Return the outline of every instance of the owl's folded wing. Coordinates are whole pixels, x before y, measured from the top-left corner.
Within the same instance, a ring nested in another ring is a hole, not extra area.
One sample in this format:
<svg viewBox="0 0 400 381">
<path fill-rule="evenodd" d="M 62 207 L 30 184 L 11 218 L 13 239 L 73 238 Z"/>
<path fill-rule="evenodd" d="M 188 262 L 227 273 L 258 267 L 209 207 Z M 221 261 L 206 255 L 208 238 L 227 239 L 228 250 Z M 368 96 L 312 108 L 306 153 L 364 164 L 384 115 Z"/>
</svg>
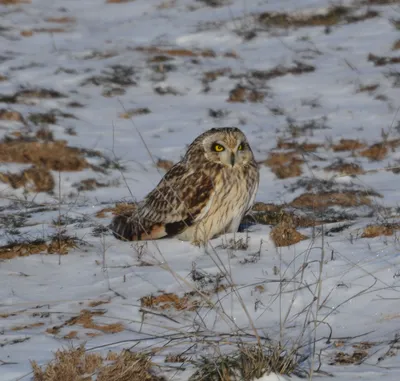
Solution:
<svg viewBox="0 0 400 381">
<path fill-rule="evenodd" d="M 214 191 L 214 187 L 210 177 L 205 172 L 189 170 L 181 161 L 173 166 L 167 173 L 154 190 L 147 195 L 143 201 L 138 206 L 137 210 L 130 216 L 122 215 L 114 218 L 111 228 L 117 238 L 128 240 L 141 240 L 156 239 L 168 236 L 172 236 L 180 233 L 195 222 L 198 217 L 206 207 Z"/>
</svg>

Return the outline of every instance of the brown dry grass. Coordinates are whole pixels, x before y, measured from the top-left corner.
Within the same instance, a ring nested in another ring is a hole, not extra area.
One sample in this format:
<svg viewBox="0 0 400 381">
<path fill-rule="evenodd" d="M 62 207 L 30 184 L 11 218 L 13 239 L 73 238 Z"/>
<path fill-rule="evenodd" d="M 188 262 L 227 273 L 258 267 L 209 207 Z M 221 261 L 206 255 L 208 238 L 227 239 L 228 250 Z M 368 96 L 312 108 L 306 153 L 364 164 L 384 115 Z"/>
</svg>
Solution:
<svg viewBox="0 0 400 381">
<path fill-rule="evenodd" d="M 123 215 L 132 213 L 136 208 L 136 204 L 132 203 L 119 203 L 114 207 L 110 207 L 102 209 L 96 213 L 96 217 L 99 218 L 105 218 L 107 217 L 106 213 L 112 213 L 112 215 Z"/>
<path fill-rule="evenodd" d="M 271 232 L 270 236 L 274 243 L 276 247 L 290 246 L 308 238 L 308 237 L 300 233 L 296 230 L 294 225 L 290 218 L 289 219 L 285 219 L 274 227 Z"/>
<path fill-rule="evenodd" d="M 136 50 L 150 54 L 166 55 L 180 57 L 216 57 L 216 53 L 210 49 L 200 50 L 191 50 L 182 48 L 166 49 L 155 47 L 137 47 Z"/>
<path fill-rule="evenodd" d="M 340 174 L 347 175 L 359 175 L 364 173 L 364 172 L 363 168 L 359 165 L 355 163 L 351 163 L 339 162 L 338 163 L 334 163 L 324 168 L 325 171 L 330 171 L 339 172 Z"/>
<path fill-rule="evenodd" d="M 227 100 L 227 102 L 234 103 L 245 103 L 243 102 L 259 103 L 263 101 L 265 97 L 265 94 L 253 89 L 248 89 L 238 84 L 235 88 L 230 91 L 229 96 Z"/>
<path fill-rule="evenodd" d="M 392 50 L 399 50 L 400 48 L 400 39 L 396 41 L 393 45 Z"/>
<path fill-rule="evenodd" d="M 43 253 L 54 254 L 61 254 L 65 255 L 68 254 L 69 250 L 78 247 L 75 238 L 66 237 L 54 238 L 48 243 L 42 240 L 36 240 L 31 242 L 25 243 L 11 243 L 0 247 L 0 260 L 11 259 L 17 257 L 22 257 L 37 254 Z"/>
<path fill-rule="evenodd" d="M 331 365 L 346 365 L 357 364 L 361 362 L 362 360 L 368 356 L 368 352 L 366 350 L 358 349 L 359 350 L 355 350 L 352 354 L 350 354 L 342 352 L 338 352 L 336 353 L 334 358 L 330 364 Z"/>
<path fill-rule="evenodd" d="M 9 5 L 26 4 L 30 4 L 31 2 L 31 0 L 0 0 L 0 4 L 3 5 Z"/>
<path fill-rule="evenodd" d="M 363 92 L 367 92 L 369 93 L 373 92 L 379 88 L 379 84 L 373 84 L 369 85 L 363 85 L 359 86 L 359 87 L 356 92 L 359 93 Z"/>
<path fill-rule="evenodd" d="M 119 353 L 110 352 L 104 357 L 97 353 L 85 353 L 85 347 L 81 346 L 77 348 L 66 349 L 57 351 L 54 356 L 54 360 L 42 368 L 34 361 L 31 362 L 34 381 L 91 381 L 95 379 L 98 381 L 162 381 L 163 379 L 154 375 L 151 369 L 152 364 L 149 357 L 144 355 L 132 353 L 128 351 L 123 351 Z"/>
<path fill-rule="evenodd" d="M 395 139 L 391 140 L 386 140 L 382 142 L 376 143 L 370 146 L 364 150 L 359 153 L 360 156 L 366 157 L 372 161 L 379 161 L 384 159 L 387 155 L 389 151 L 390 150 L 394 151 L 400 144 L 400 139 Z"/>
<path fill-rule="evenodd" d="M 119 117 L 125 119 L 130 119 L 131 117 L 141 115 L 145 115 L 151 113 L 151 111 L 147 108 L 137 108 L 135 109 L 129 110 L 125 112 L 120 114 Z"/>
<path fill-rule="evenodd" d="M 390 64 L 395 64 L 400 63 L 400 57 L 396 57 L 380 56 L 375 55 L 371 53 L 368 56 L 368 61 L 369 61 L 373 62 L 375 66 L 382 66 Z"/>
<path fill-rule="evenodd" d="M 8 80 L 8 77 L 5 76 L 0 74 L 0 82 Z"/>
<path fill-rule="evenodd" d="M 13 331 L 18 331 L 28 329 L 40 327 L 44 325 L 44 323 L 42 322 L 36 322 L 38 323 L 34 323 L 26 325 L 15 326 L 10 329 Z"/>
<path fill-rule="evenodd" d="M 30 37 L 34 35 L 36 33 L 62 33 L 66 32 L 66 29 L 62 28 L 35 28 L 37 29 L 22 30 L 20 33 L 21 36 L 26 37 Z"/>
<path fill-rule="evenodd" d="M 75 18 L 64 16 L 62 17 L 50 17 L 45 19 L 45 21 L 53 23 L 73 23 L 76 21 Z"/>
<path fill-rule="evenodd" d="M 141 302 L 141 306 L 144 307 L 160 310 L 174 309 L 178 311 L 186 310 L 187 311 L 193 311 L 199 308 L 199 303 L 197 300 L 193 300 L 191 293 L 186 293 L 183 297 L 179 297 L 179 296 L 173 293 L 165 293 L 157 296 L 151 295 L 142 297 L 140 300 Z"/>
<path fill-rule="evenodd" d="M 208 82 L 212 82 L 218 79 L 219 77 L 224 76 L 231 73 L 231 69 L 229 68 L 224 68 L 220 69 L 209 71 L 203 73 L 203 82 L 208 83 Z"/>
<path fill-rule="evenodd" d="M 299 208 L 325 209 L 332 206 L 351 207 L 357 207 L 363 205 L 371 205 L 371 199 L 368 197 L 372 195 L 368 192 L 356 191 L 344 191 L 342 192 L 332 192 L 310 193 L 305 193 L 294 199 L 290 204 L 292 207 Z M 377 194 L 373 194 L 373 196 L 380 196 Z"/>
<path fill-rule="evenodd" d="M 20 122 L 24 122 L 24 118 L 23 118 L 22 114 L 16 111 L 4 109 L 0 109 L 0 120 L 13 121 Z"/>
<path fill-rule="evenodd" d="M 380 236 L 391 236 L 393 235 L 395 231 L 400 230 L 400 224 L 393 223 L 393 224 L 387 223 L 389 224 L 374 225 L 370 225 L 364 228 L 363 232 L 361 236 L 363 238 L 372 238 Z"/>
<path fill-rule="evenodd" d="M 13 163 L 33 164 L 44 169 L 59 171 L 79 171 L 89 167 L 89 165 L 79 149 L 67 146 L 67 142 L 63 141 L 45 142 L 20 140 L 4 141 L 0 143 L 0 162 Z"/>
<path fill-rule="evenodd" d="M 375 11 L 371 10 L 366 11 L 365 13 L 357 16 L 351 15 L 351 8 L 340 6 L 333 6 L 324 14 L 312 14 L 308 15 L 266 12 L 261 14 L 259 17 L 259 21 L 264 25 L 284 28 L 293 27 L 297 28 L 306 27 L 324 26 L 326 27 L 335 25 L 341 23 L 352 23 L 362 21 L 371 18 L 377 17 L 379 13 Z"/>
<path fill-rule="evenodd" d="M 276 149 L 294 150 L 302 152 L 315 152 L 318 148 L 323 147 L 323 144 L 315 143 L 305 143 L 305 142 L 300 144 L 296 142 L 287 142 L 282 140 L 278 140 Z"/>
<path fill-rule="evenodd" d="M 39 168 L 32 167 L 24 170 L 19 173 L 0 173 L 0 181 L 9 184 L 13 189 L 17 189 L 23 187 L 26 191 L 33 192 L 49 192 L 54 189 L 55 183 L 52 175 L 47 169 Z"/>
<path fill-rule="evenodd" d="M 354 139 L 341 139 L 339 143 L 332 146 L 333 151 L 337 152 L 346 151 L 352 151 L 364 148 L 367 146 L 363 143 L 358 140 Z"/>
<path fill-rule="evenodd" d="M 264 162 L 264 164 L 270 167 L 272 172 L 280 179 L 282 179 L 299 176 L 302 174 L 302 170 L 301 166 L 305 161 L 300 157 L 296 151 L 289 151 L 287 152 L 271 152 L 268 158 Z"/>
</svg>

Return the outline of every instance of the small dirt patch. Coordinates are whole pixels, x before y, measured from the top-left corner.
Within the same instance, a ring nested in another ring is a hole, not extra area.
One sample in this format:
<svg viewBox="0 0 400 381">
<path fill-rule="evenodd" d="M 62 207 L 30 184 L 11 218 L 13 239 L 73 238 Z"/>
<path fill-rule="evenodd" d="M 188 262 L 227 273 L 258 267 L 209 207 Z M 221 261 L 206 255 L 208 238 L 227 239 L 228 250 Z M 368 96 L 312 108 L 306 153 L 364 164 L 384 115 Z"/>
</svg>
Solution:
<svg viewBox="0 0 400 381">
<path fill-rule="evenodd" d="M 178 311 L 186 310 L 187 311 L 193 311 L 199 308 L 199 301 L 194 299 L 193 298 L 191 293 L 187 293 L 180 297 L 173 293 L 165 293 L 157 296 L 151 295 L 142 297 L 140 300 L 141 302 L 141 306 L 158 310 L 165 310 L 174 309 Z"/>
<path fill-rule="evenodd" d="M 375 55 L 371 53 L 368 56 L 368 61 L 369 61 L 373 62 L 375 66 L 383 66 L 391 64 L 396 64 L 400 63 L 400 57 L 396 57 L 380 56 Z"/>
<path fill-rule="evenodd" d="M 332 147 L 333 151 L 337 152 L 346 151 L 352 151 L 361 149 L 366 147 L 366 144 L 354 139 L 341 139 L 339 143 L 332 145 Z"/>
<path fill-rule="evenodd" d="M 272 172 L 280 179 L 282 179 L 299 176 L 302 174 L 302 170 L 301 166 L 304 162 L 300 155 L 295 151 L 290 151 L 286 152 L 271 152 L 268 158 L 262 163 L 270 167 Z"/>
<path fill-rule="evenodd" d="M 48 244 L 43 240 L 36 240 L 31 242 L 19 243 L 20 242 L 13 243 L 0 247 L 0 260 L 11 259 L 17 257 L 22 257 L 37 254 L 43 253 L 54 254 L 68 254 L 69 250 L 77 247 L 77 240 L 71 237 L 67 237 L 61 236 L 60 238 L 54 237 Z"/>
<path fill-rule="evenodd" d="M 310 193 L 305 193 L 294 199 L 289 205 L 296 208 L 310 208 L 319 210 L 334 206 L 347 207 L 356 207 L 364 205 L 370 206 L 372 202 L 369 196 L 379 196 L 377 193 L 373 194 L 363 191 L 345 191 L 341 192 L 332 192 Z"/>
<path fill-rule="evenodd" d="M 363 232 L 361 236 L 363 238 L 373 238 L 379 236 L 391 236 L 393 235 L 395 231 L 400 230 L 400 224 L 396 223 L 386 223 L 388 224 L 374 225 L 370 225 L 364 228 Z"/>
<path fill-rule="evenodd" d="M 237 85 L 235 88 L 230 91 L 229 96 L 227 100 L 227 102 L 234 103 L 243 103 L 247 102 L 256 103 L 262 103 L 265 97 L 265 94 L 254 89 L 250 89 L 245 87 L 241 85 Z"/>
<path fill-rule="evenodd" d="M 341 174 L 346 175 L 360 175 L 364 173 L 364 171 L 361 166 L 355 163 L 348 163 L 341 160 L 338 161 L 324 168 L 325 171 L 329 171 L 338 172 Z"/>
<path fill-rule="evenodd" d="M 32 167 L 19 173 L 0 173 L 0 181 L 5 183 L 10 184 L 13 189 L 17 189 L 22 187 L 31 192 L 50 192 L 53 190 L 55 183 L 52 175 L 47 169 L 41 168 Z"/>
</svg>

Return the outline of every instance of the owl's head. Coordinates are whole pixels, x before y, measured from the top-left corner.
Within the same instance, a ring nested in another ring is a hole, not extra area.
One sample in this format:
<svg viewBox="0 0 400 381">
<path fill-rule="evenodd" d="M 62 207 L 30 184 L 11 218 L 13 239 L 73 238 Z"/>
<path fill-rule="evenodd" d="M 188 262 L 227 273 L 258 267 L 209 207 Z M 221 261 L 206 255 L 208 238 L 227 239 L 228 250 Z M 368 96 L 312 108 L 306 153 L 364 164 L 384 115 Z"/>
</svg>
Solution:
<svg viewBox="0 0 400 381">
<path fill-rule="evenodd" d="M 205 132 L 194 141 L 192 145 L 200 146 L 201 151 L 203 151 L 206 159 L 211 162 L 221 164 L 225 166 L 233 168 L 236 166 L 246 165 L 253 160 L 253 154 L 246 138 L 242 131 L 240 129 L 233 127 L 227 127 L 225 128 L 214 128 Z"/>
</svg>

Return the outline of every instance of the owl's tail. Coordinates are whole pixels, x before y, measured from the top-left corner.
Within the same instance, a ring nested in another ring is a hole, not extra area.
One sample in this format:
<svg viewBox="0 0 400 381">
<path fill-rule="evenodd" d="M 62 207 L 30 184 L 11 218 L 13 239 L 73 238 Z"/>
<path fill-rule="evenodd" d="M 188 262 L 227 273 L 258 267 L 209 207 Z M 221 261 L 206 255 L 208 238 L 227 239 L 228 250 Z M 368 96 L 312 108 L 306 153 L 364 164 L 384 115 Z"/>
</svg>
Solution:
<svg viewBox="0 0 400 381">
<path fill-rule="evenodd" d="M 132 214 L 122 214 L 115 216 L 111 224 L 110 228 L 117 239 L 128 241 L 149 240 L 161 238 L 167 235 L 164 226 L 161 224 L 151 224 L 147 221 L 141 221 L 136 213 Z"/>
</svg>

